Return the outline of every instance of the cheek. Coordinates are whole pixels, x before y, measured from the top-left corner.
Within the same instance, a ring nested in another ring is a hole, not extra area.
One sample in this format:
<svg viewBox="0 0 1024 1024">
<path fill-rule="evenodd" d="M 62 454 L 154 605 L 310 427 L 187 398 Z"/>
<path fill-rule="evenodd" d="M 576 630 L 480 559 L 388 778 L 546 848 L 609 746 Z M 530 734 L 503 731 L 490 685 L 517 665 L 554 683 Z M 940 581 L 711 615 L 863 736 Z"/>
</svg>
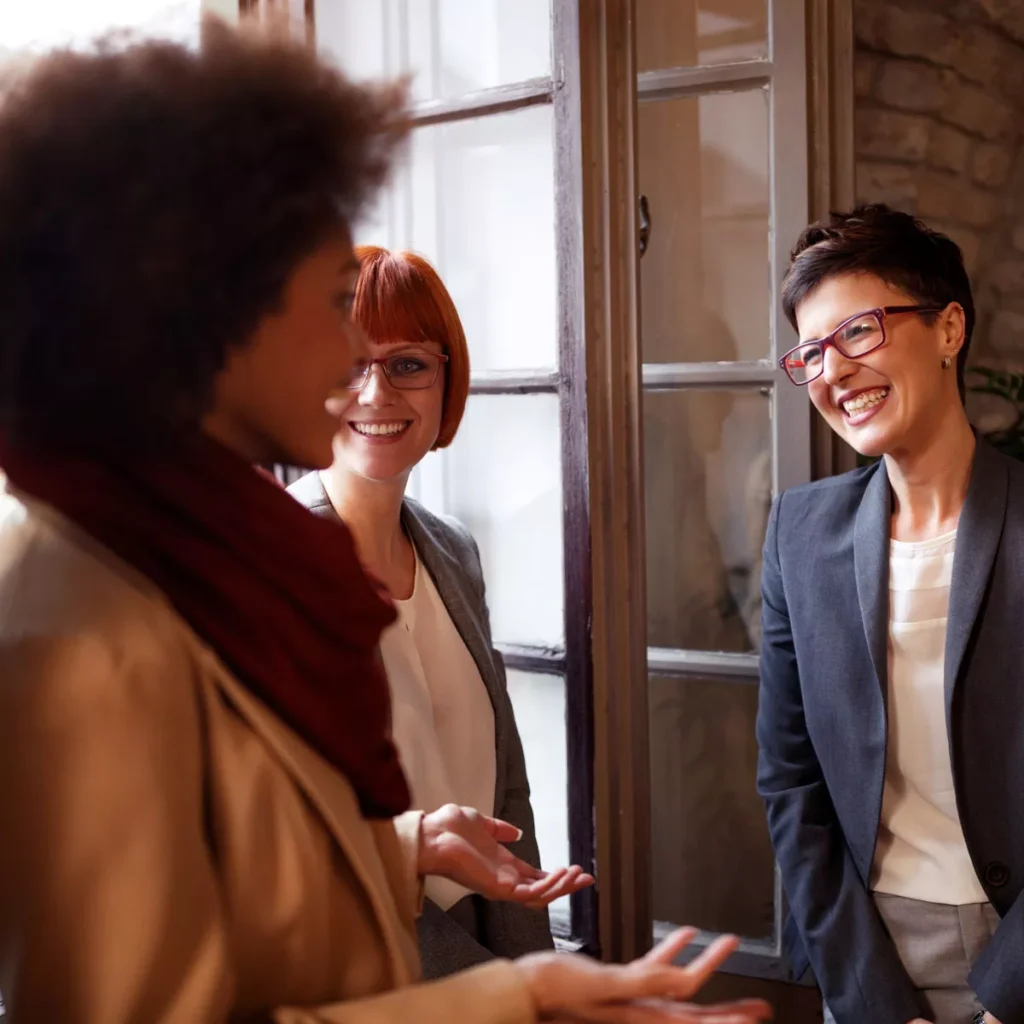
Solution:
<svg viewBox="0 0 1024 1024">
<path fill-rule="evenodd" d="M 824 416 L 836 415 L 838 411 L 833 407 L 829 398 L 829 392 L 828 385 L 820 378 L 812 382 L 807 386 L 810 399 L 818 411 Z"/>
</svg>

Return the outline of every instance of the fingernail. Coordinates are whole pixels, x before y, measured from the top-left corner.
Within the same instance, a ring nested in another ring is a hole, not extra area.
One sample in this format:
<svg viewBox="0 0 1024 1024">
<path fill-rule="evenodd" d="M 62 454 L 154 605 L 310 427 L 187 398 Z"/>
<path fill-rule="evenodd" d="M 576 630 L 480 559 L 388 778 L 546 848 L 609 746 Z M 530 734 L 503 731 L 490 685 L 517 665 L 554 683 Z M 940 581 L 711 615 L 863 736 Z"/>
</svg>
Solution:
<svg viewBox="0 0 1024 1024">
<path fill-rule="evenodd" d="M 516 842 L 520 841 L 523 837 L 523 833 L 524 834 L 522 829 L 517 829 Z"/>
</svg>

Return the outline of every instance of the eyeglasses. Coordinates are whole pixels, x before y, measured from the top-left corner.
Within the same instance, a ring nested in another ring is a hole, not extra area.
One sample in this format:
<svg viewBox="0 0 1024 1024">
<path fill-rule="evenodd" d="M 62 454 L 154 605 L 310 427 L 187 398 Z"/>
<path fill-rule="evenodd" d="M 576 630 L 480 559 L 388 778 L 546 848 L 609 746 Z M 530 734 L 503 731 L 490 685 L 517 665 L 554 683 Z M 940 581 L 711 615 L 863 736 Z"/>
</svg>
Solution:
<svg viewBox="0 0 1024 1024">
<path fill-rule="evenodd" d="M 779 365 L 793 383 L 800 386 L 805 385 L 821 376 L 824 370 L 825 351 L 829 345 L 833 345 L 840 354 L 849 359 L 859 359 L 885 344 L 886 338 L 884 322 L 887 315 L 903 313 L 925 314 L 942 312 L 946 307 L 930 307 L 919 305 L 894 305 L 863 312 L 850 317 L 824 338 L 803 343 L 786 353 L 779 361 Z"/>
<path fill-rule="evenodd" d="M 352 370 L 347 386 L 350 390 L 359 390 L 366 384 L 373 366 L 380 365 L 389 383 L 395 388 L 401 390 L 423 390 L 432 387 L 436 381 L 441 365 L 450 361 L 448 356 L 427 351 L 398 353 L 384 358 L 357 361 Z"/>
</svg>

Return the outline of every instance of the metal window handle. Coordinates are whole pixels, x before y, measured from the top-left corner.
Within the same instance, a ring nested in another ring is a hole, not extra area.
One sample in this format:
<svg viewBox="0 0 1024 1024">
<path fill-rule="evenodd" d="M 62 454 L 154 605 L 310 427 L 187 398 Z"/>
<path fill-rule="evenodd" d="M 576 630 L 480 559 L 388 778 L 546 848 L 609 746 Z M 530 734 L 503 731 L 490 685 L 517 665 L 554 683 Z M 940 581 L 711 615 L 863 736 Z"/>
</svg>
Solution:
<svg viewBox="0 0 1024 1024">
<path fill-rule="evenodd" d="M 647 250 L 651 231 L 651 221 L 648 200 L 645 195 L 639 195 L 639 251 L 641 258 Z"/>
</svg>

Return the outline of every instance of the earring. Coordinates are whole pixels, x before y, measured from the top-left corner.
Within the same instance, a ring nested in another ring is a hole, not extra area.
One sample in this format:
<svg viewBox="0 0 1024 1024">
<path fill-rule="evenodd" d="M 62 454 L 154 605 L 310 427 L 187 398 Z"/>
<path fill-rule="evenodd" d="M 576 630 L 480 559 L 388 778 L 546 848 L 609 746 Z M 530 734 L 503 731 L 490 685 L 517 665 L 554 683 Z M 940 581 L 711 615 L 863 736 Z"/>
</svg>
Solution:
<svg viewBox="0 0 1024 1024">
<path fill-rule="evenodd" d="M 946 355 L 941 361 L 941 365 L 943 369 L 947 369 L 951 367 L 952 361 L 950 357 Z"/>
</svg>

